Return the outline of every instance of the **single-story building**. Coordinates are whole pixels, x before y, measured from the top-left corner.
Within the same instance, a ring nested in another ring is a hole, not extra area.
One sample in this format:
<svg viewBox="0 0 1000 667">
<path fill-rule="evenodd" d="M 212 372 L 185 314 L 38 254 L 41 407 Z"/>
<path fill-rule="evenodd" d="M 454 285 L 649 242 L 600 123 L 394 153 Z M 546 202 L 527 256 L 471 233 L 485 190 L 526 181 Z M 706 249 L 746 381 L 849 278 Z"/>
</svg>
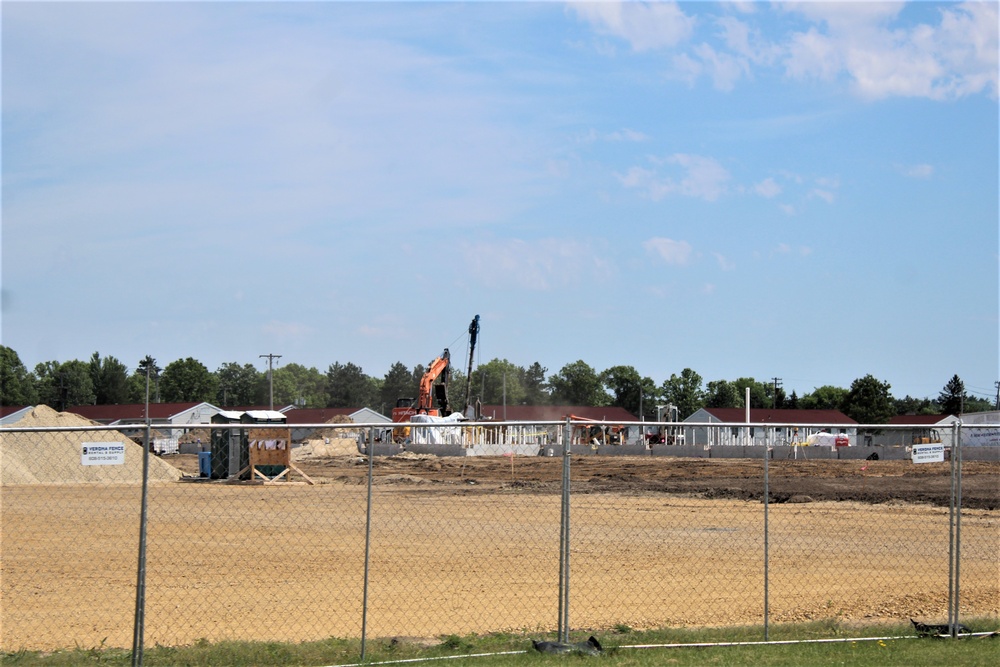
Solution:
<svg viewBox="0 0 1000 667">
<path fill-rule="evenodd" d="M 941 442 L 950 448 L 953 439 L 952 424 L 959 421 L 958 417 L 950 415 L 931 414 L 933 415 L 898 415 L 893 417 L 888 421 L 888 425 L 894 427 L 865 437 L 870 440 L 872 445 L 891 446 L 907 446 L 924 442 Z"/>
<path fill-rule="evenodd" d="M 179 403 L 148 403 L 148 416 L 153 427 L 160 430 L 169 426 L 189 426 L 210 424 L 212 417 L 221 409 L 207 402 L 181 402 Z M 146 404 L 81 405 L 69 407 L 66 411 L 108 426 L 145 425 L 147 416 L 147 403 Z"/>
<path fill-rule="evenodd" d="M 356 424 L 391 424 L 391 419 L 380 413 L 367 407 L 359 408 L 298 408 L 293 405 L 280 411 L 286 415 L 288 425 L 292 428 L 292 442 L 301 442 L 310 438 L 318 428 L 313 426 L 308 427 L 296 426 L 306 424 L 327 424 L 339 417 L 347 419 Z"/>
<path fill-rule="evenodd" d="M 21 420 L 32 410 L 34 406 L 0 406 L 0 425 L 11 425 Z"/>
<path fill-rule="evenodd" d="M 857 422 L 838 410 L 823 410 L 751 408 L 748 422 L 745 408 L 701 408 L 684 420 L 684 424 L 730 424 L 728 428 L 704 426 L 688 426 L 684 428 L 685 442 L 689 445 L 728 446 L 738 445 L 742 446 L 765 445 L 769 446 L 807 444 L 809 437 L 824 431 L 836 435 L 846 436 L 850 445 L 864 444 L 857 442 Z"/>
<path fill-rule="evenodd" d="M 156 453 L 173 453 L 179 450 L 179 440 L 190 430 L 210 424 L 213 416 L 220 412 L 220 408 L 206 402 L 180 402 L 176 403 L 148 403 L 148 414 L 151 426 L 156 431 L 153 446 Z M 66 412 L 75 414 L 98 423 L 116 427 L 120 429 L 127 426 L 140 427 L 145 425 L 147 416 L 147 404 L 143 403 L 136 404 L 80 405 L 67 408 Z"/>
<path fill-rule="evenodd" d="M 621 424 L 640 421 L 636 417 L 622 407 L 608 406 L 603 407 L 550 405 L 537 406 L 519 405 L 484 405 L 480 407 L 481 421 L 526 422 L 533 425 L 542 422 L 562 422 L 568 419 Z M 631 426 L 611 427 L 575 425 L 572 442 L 579 444 L 598 443 L 608 445 L 641 444 L 639 429 Z M 508 428 L 504 439 L 525 442 L 561 442 L 560 426 L 545 427 L 545 434 L 533 428 L 517 433 Z"/>
</svg>

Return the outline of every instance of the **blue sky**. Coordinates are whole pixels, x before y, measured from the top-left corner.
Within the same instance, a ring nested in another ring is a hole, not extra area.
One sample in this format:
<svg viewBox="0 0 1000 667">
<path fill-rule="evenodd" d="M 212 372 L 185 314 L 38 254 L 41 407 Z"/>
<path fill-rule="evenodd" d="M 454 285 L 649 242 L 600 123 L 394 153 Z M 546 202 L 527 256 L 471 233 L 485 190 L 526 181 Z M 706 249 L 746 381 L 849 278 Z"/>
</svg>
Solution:
<svg viewBox="0 0 1000 667">
<path fill-rule="evenodd" d="M 706 380 L 778 377 L 799 395 L 871 374 L 891 385 L 894 396 L 935 397 L 955 373 L 976 396 L 993 397 L 1000 372 L 998 357 L 998 3 L 479 3 L 2 3 L 2 340 L 27 364 L 111 355 L 131 366 L 148 353 L 163 365 L 190 355 L 214 370 L 227 361 L 267 368 L 263 353 L 319 369 L 351 361 L 378 378 L 395 362 L 425 365 L 445 348 L 467 355 L 467 326 L 480 314 L 479 361 L 502 358 L 524 367 L 539 361 L 551 374 L 580 358 L 598 370 L 629 364 L 658 384 L 689 366 Z"/>
</svg>

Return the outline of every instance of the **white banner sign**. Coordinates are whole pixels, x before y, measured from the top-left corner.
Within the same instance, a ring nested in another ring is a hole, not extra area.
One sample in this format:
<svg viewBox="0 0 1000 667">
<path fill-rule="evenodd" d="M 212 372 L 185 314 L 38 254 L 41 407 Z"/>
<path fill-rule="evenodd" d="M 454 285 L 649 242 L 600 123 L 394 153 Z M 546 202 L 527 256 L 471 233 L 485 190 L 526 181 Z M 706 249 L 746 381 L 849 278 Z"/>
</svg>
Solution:
<svg viewBox="0 0 1000 667">
<path fill-rule="evenodd" d="M 990 428 L 982 428 L 978 429 L 970 428 L 962 428 L 962 446 L 1000 446 L 1000 429 Z"/>
<path fill-rule="evenodd" d="M 913 445 L 911 451 L 912 463 L 944 462 L 944 445 L 939 443 L 927 444 Z"/>
<path fill-rule="evenodd" d="M 81 452 L 81 464 L 86 466 L 89 465 L 123 465 L 125 461 L 125 445 L 121 442 L 83 442 Z"/>
</svg>

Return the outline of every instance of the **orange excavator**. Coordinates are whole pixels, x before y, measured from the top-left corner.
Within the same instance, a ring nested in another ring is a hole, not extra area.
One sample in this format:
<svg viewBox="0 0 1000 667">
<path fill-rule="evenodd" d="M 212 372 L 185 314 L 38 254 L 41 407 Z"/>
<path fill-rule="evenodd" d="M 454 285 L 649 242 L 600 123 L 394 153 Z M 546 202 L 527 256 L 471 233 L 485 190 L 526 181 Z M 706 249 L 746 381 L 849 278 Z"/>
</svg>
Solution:
<svg viewBox="0 0 1000 667">
<path fill-rule="evenodd" d="M 441 356 L 437 357 L 431 362 L 420 383 L 418 398 L 415 404 L 412 398 L 398 398 L 391 414 L 392 421 L 398 423 L 409 422 L 414 414 L 424 414 L 434 416 L 446 416 L 449 411 L 449 404 L 447 392 L 447 386 L 450 376 L 450 353 L 446 347 Z M 409 436 L 409 427 L 396 427 L 393 431 L 394 439 L 402 440 Z"/>
<path fill-rule="evenodd" d="M 412 398 L 398 398 L 391 414 L 392 422 L 400 424 L 409 423 L 414 415 L 419 414 L 440 417 L 447 417 L 451 412 L 448 395 L 448 386 L 451 371 L 450 352 L 446 347 L 442 354 L 431 362 L 421 379 L 416 404 Z M 469 368 L 466 380 L 465 404 L 463 407 L 467 416 L 470 411 L 471 379 L 474 350 L 479 332 L 479 322 L 480 316 L 476 315 L 469 326 L 470 344 Z M 394 441 L 401 442 L 407 439 L 410 433 L 410 426 L 398 426 L 393 429 Z"/>
</svg>

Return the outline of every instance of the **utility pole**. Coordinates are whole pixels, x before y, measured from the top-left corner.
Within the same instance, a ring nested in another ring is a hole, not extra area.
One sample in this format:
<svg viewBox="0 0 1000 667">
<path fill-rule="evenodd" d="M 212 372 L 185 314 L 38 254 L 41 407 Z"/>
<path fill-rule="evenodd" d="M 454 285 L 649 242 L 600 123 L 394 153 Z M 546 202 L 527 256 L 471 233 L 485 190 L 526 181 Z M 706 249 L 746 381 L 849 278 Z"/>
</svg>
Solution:
<svg viewBox="0 0 1000 667">
<path fill-rule="evenodd" d="M 264 355 L 259 355 L 260 358 L 268 358 L 268 369 L 269 391 L 270 396 L 269 409 L 273 411 L 273 363 L 275 359 L 280 359 L 282 355 L 268 354 Z"/>
<path fill-rule="evenodd" d="M 996 381 L 995 386 L 997 389 L 997 393 L 995 405 L 995 409 L 1000 410 L 1000 381 Z"/>
<path fill-rule="evenodd" d="M 772 408 L 777 408 L 778 389 L 782 387 L 782 379 L 777 377 L 772 378 L 773 383 L 773 387 Z"/>
</svg>

